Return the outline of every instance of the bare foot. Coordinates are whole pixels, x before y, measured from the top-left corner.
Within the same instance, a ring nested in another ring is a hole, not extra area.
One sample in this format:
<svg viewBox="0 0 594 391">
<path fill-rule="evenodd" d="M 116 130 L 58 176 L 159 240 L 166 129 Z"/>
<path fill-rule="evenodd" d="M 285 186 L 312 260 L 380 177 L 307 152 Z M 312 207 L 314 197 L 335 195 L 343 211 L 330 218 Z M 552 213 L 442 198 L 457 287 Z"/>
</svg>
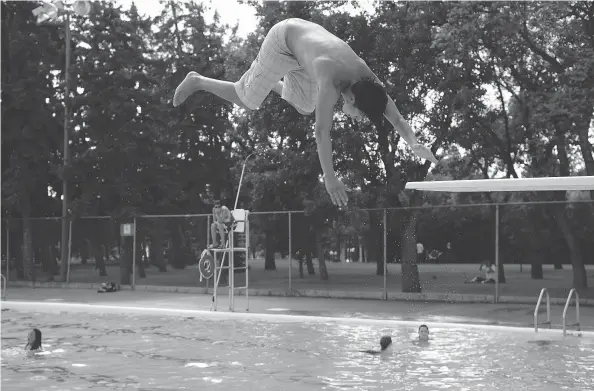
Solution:
<svg viewBox="0 0 594 391">
<path fill-rule="evenodd" d="M 196 72 L 191 71 L 187 74 L 185 78 L 176 89 L 173 100 L 173 106 L 176 107 L 183 103 L 189 96 L 200 89 L 200 80 L 202 76 Z"/>
</svg>

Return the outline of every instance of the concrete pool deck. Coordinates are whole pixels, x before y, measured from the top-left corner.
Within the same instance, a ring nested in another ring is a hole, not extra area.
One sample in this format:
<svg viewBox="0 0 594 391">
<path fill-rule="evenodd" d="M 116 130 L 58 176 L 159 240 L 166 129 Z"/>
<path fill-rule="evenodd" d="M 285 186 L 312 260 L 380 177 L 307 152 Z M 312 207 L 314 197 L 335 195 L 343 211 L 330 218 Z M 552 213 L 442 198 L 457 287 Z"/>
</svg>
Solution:
<svg viewBox="0 0 594 391">
<path fill-rule="evenodd" d="M 259 313 L 335 317 L 397 320 L 424 323 L 458 323 L 526 327 L 533 327 L 534 305 L 522 304 L 442 303 L 432 302 L 428 303 L 418 302 L 322 298 L 288 297 L 259 297 L 250 297 L 248 310 L 252 313 Z M 122 291 L 100 294 L 95 291 L 83 289 L 21 288 L 11 287 L 8 298 L 2 302 L 2 308 L 10 307 L 10 302 L 58 302 L 131 307 L 178 309 L 210 311 L 213 296 L 201 294 L 135 291 Z M 594 331 L 594 307 L 580 307 L 580 322 L 582 331 Z M 553 329 L 561 329 L 563 306 L 551 304 L 551 320 Z M 235 312 L 245 312 L 247 299 L 243 296 L 235 296 Z M 227 312 L 229 308 L 228 295 L 218 296 L 218 312 Z M 567 313 L 568 323 L 575 323 L 575 310 L 572 306 Z M 545 321 L 546 316 L 546 307 L 543 302 L 539 315 L 539 322 Z"/>
</svg>

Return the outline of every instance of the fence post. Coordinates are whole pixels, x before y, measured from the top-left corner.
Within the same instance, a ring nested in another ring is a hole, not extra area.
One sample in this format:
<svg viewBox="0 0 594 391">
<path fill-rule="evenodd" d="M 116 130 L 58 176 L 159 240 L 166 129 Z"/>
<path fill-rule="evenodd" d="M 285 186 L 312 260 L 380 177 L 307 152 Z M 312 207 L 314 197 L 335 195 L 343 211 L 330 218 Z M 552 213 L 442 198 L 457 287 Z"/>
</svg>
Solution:
<svg viewBox="0 0 594 391">
<path fill-rule="evenodd" d="M 70 265 L 71 259 L 71 255 L 72 235 L 72 219 L 69 219 L 69 223 L 68 228 L 69 226 L 68 239 L 67 259 L 67 263 L 66 268 L 67 266 L 66 275 L 66 283 L 69 283 Z"/>
<path fill-rule="evenodd" d="M 10 220 L 8 219 L 7 218 L 6 225 L 7 230 L 6 235 L 6 277 L 5 275 L 6 280 L 6 284 L 8 283 L 10 270 L 9 266 L 10 264 L 10 223 L 9 225 Z"/>
<path fill-rule="evenodd" d="M 289 244 L 288 242 L 289 250 L 289 290 L 291 293 L 292 289 L 292 215 L 290 210 L 288 213 L 288 230 Z"/>
<path fill-rule="evenodd" d="M 207 215 L 207 239 L 206 248 L 209 248 L 210 244 L 211 237 L 210 236 L 210 230 L 211 222 L 210 224 L 211 214 Z"/>
<path fill-rule="evenodd" d="M 496 270 L 495 289 L 494 304 L 498 303 L 499 297 L 499 239 L 500 241 L 499 232 L 499 220 L 500 208 L 499 204 L 496 204 L 495 219 L 495 266 Z"/>
<path fill-rule="evenodd" d="M 135 291 L 135 287 L 136 255 L 136 251 L 137 229 L 136 227 L 137 219 L 138 218 L 134 217 L 133 226 L 133 239 L 132 260 L 132 280 L 131 289 Z"/>
<path fill-rule="evenodd" d="M 384 269 L 383 278 L 384 300 L 388 300 L 387 283 L 387 211 L 385 208 L 383 211 L 383 256 L 384 266 L 383 264 Z"/>
</svg>

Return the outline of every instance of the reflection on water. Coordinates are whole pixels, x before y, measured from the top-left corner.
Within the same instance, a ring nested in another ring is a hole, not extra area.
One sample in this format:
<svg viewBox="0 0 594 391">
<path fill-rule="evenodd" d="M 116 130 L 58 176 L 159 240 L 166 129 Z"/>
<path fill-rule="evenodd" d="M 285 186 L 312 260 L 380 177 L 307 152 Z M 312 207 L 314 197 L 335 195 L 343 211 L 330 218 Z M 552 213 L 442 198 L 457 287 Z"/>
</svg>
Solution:
<svg viewBox="0 0 594 391">
<path fill-rule="evenodd" d="M 417 328 L 404 326 L 394 329 L 331 322 L 326 324 L 289 322 L 274 323 L 257 320 L 219 320 L 141 315 L 23 313 L 11 310 L 2 314 L 2 388 L 11 390 L 54 389 L 85 390 L 90 389 L 176 389 L 240 390 L 249 389 L 270 390 L 349 389 L 395 390 L 594 390 L 594 341 L 589 337 L 578 338 L 497 330 L 431 327 L 430 342 L 417 343 Z M 34 326 L 44 332 L 44 353 L 27 355 L 23 348 L 27 333 Z M 374 356 L 361 353 L 361 349 L 376 349 L 381 335 L 392 335 L 393 347 L 388 353 Z"/>
</svg>

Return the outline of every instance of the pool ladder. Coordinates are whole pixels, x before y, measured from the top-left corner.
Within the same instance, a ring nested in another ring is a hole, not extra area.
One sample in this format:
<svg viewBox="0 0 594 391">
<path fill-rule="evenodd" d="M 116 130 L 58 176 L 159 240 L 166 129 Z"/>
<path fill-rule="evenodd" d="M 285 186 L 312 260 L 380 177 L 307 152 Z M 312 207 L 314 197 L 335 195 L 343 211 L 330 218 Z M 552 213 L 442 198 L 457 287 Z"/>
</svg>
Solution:
<svg viewBox="0 0 594 391">
<path fill-rule="evenodd" d="M 579 309 L 579 295 L 575 289 L 571 289 L 567 298 L 563 312 L 562 317 L 563 331 L 563 335 L 566 335 L 566 326 L 572 327 L 576 327 L 576 331 L 581 331 L 580 325 L 579 314 L 580 314 Z M 569 305 L 573 294 L 575 294 L 576 317 L 576 323 L 567 325 L 566 322 L 566 316 Z"/>
<path fill-rule="evenodd" d="M 579 295 L 576 290 L 572 288 L 570 291 L 565 304 L 562 316 L 563 335 L 565 336 L 567 327 L 576 327 L 577 331 L 580 331 L 579 310 Z M 535 332 L 538 332 L 538 325 L 548 325 L 549 330 L 551 328 L 550 305 L 550 297 L 547 289 L 543 288 L 540 293 L 536 306 L 534 313 L 534 324 Z M 567 311 L 572 298 L 575 293 L 576 317 L 576 323 L 572 324 L 566 324 L 567 315 Z M 543 297 L 546 293 L 547 316 L 547 320 L 544 322 L 538 323 L 538 311 L 540 307 Z"/>
</svg>

